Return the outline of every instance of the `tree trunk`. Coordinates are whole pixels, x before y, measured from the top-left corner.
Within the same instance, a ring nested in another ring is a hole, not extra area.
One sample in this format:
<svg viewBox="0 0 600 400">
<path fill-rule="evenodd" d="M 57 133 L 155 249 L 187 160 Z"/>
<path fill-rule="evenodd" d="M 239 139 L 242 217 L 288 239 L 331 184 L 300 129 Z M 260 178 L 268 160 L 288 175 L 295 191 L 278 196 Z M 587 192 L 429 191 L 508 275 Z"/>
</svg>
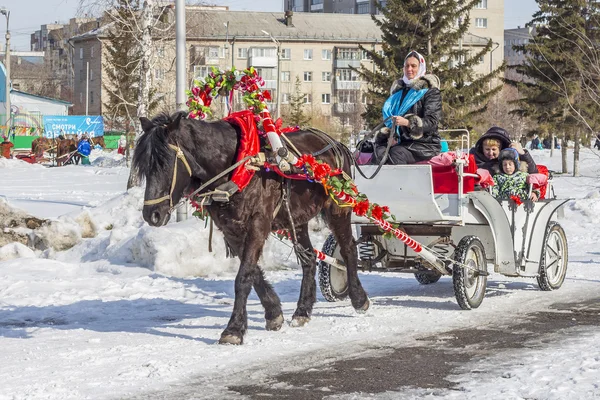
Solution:
<svg viewBox="0 0 600 400">
<path fill-rule="evenodd" d="M 552 158 L 554 151 L 555 148 L 554 143 L 555 137 L 554 133 L 551 133 L 550 136 L 551 145 L 550 148 L 550 155 Z"/>
<path fill-rule="evenodd" d="M 568 149 L 567 135 L 565 134 L 564 133 L 561 147 L 562 159 L 562 173 L 564 173 L 564 174 L 568 173 L 567 158 L 567 147 Z"/>
<path fill-rule="evenodd" d="M 574 149 L 573 171 L 573 176 L 576 177 L 580 176 L 579 168 L 579 164 L 580 142 L 580 131 L 579 129 L 575 132 Z"/>
<path fill-rule="evenodd" d="M 142 132 L 138 118 L 147 117 L 149 103 L 151 79 L 151 71 L 150 67 L 152 52 L 152 39 L 151 32 L 153 16 L 154 0 L 145 0 L 143 4 L 142 11 L 140 17 L 141 43 L 142 48 L 141 51 L 142 55 L 140 60 L 137 113 L 138 120 L 135 122 L 134 127 L 136 134 L 134 146 Z M 138 186 L 141 184 L 131 168 L 127 188 L 128 189 L 134 186 Z"/>
</svg>

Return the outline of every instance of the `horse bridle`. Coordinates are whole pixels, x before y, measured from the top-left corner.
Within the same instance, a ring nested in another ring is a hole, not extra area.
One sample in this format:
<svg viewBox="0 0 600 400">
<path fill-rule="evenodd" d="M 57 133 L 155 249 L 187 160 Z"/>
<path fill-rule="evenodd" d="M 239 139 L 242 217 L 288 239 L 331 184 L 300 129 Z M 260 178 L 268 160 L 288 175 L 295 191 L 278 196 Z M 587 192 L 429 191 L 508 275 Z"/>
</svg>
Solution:
<svg viewBox="0 0 600 400">
<path fill-rule="evenodd" d="M 177 168 L 178 160 L 181 160 L 186 168 L 191 178 L 192 175 L 192 171 L 186 158 L 183 152 L 179 146 L 168 144 L 168 146 L 176 152 L 176 156 L 174 166 L 172 183 L 171 188 L 169 194 L 159 198 L 144 201 L 143 205 L 153 205 L 158 204 L 166 200 L 169 200 L 171 210 L 173 207 L 172 195 L 176 185 L 177 172 Z"/>
</svg>

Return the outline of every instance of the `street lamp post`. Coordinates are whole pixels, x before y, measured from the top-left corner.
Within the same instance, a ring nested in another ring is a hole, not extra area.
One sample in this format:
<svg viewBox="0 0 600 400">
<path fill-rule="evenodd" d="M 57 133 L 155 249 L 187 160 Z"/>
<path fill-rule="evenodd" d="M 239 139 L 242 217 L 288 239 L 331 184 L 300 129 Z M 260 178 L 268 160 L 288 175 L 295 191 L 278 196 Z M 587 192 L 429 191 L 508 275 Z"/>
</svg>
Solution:
<svg viewBox="0 0 600 400">
<path fill-rule="evenodd" d="M 0 9 L 0 14 L 5 15 L 7 24 L 6 31 L 6 37 L 5 62 L 6 72 L 5 91 L 6 101 L 5 99 L 6 113 L 6 126 L 7 132 L 6 134 L 8 137 L 10 130 L 11 104 L 10 99 L 10 41 L 9 21 L 10 15 L 10 11 L 5 8 Z"/>
<path fill-rule="evenodd" d="M 280 55 L 281 49 L 281 45 L 279 41 L 272 36 L 268 31 L 262 30 L 265 35 L 269 36 L 272 41 L 276 44 L 277 48 L 277 69 L 276 92 L 276 119 L 280 119 L 280 76 L 281 74 L 280 69 L 281 59 Z"/>
</svg>

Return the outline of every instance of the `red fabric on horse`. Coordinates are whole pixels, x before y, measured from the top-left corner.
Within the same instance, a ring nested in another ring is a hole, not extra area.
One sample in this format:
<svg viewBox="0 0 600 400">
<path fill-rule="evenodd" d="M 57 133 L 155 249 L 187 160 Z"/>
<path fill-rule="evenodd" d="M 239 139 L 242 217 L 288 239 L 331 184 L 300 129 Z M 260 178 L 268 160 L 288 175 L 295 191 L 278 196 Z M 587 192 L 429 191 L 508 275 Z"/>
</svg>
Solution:
<svg viewBox="0 0 600 400">
<path fill-rule="evenodd" d="M 240 145 L 236 159 L 236 163 L 249 155 L 253 156 L 259 153 L 260 147 L 258 132 L 253 113 L 248 110 L 244 110 L 228 115 L 224 120 L 239 127 L 241 132 Z M 231 180 L 239 187 L 240 192 L 247 186 L 254 175 L 255 171 L 246 169 L 245 165 L 241 165 L 234 170 Z"/>
</svg>

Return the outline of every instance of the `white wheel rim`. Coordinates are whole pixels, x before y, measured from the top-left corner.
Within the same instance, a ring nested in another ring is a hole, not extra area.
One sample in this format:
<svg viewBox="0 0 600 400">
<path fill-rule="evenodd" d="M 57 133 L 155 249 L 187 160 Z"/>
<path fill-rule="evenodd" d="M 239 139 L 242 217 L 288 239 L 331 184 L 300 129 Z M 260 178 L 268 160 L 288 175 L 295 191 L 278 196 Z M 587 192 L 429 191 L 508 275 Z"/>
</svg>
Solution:
<svg viewBox="0 0 600 400">
<path fill-rule="evenodd" d="M 551 231 L 547 239 L 544 257 L 544 263 L 546 270 L 546 274 L 548 281 L 551 285 L 556 285 L 560 283 L 567 260 L 564 256 L 564 242 L 561 234 L 557 231 Z"/>
<path fill-rule="evenodd" d="M 341 293 L 345 291 L 348 285 L 347 275 L 346 271 L 340 269 L 332 266 L 330 266 L 330 281 L 331 287 L 335 293 Z M 332 257 L 337 259 L 342 260 L 339 244 L 336 244 Z"/>
<path fill-rule="evenodd" d="M 465 258 L 465 263 L 467 267 L 465 267 L 465 276 L 464 285 L 468 298 L 473 298 L 478 295 L 484 282 L 484 276 L 480 275 L 476 272 L 481 269 L 480 265 L 484 265 L 484 261 L 482 259 L 482 255 L 478 248 L 470 247 Z"/>
</svg>

